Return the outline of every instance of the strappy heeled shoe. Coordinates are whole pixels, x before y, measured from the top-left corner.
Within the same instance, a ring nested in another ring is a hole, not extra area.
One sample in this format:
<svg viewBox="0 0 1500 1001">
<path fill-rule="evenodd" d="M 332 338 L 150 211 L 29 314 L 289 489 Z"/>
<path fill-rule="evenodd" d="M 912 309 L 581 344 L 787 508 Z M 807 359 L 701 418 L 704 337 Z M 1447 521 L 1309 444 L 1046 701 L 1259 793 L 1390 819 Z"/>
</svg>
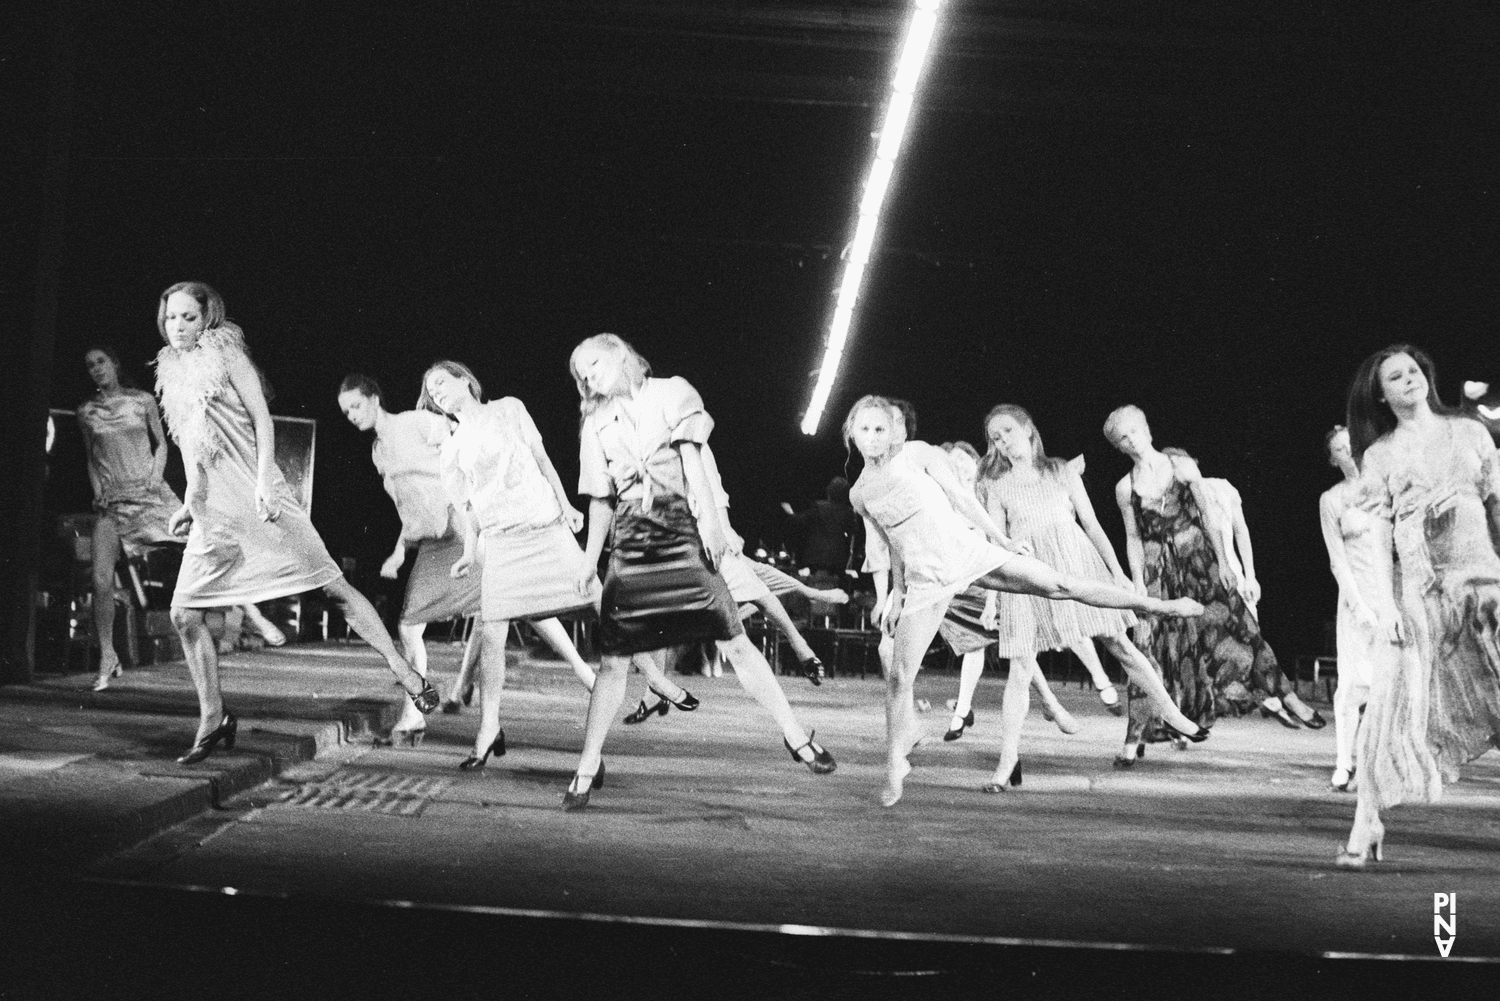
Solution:
<svg viewBox="0 0 1500 1001">
<path fill-rule="evenodd" d="M 237 718 L 226 709 L 223 713 L 220 724 L 212 731 L 194 744 L 185 754 L 177 758 L 176 763 L 184 765 L 196 763 L 208 758 L 217 744 L 222 743 L 226 751 L 234 749 L 237 733 Z"/>
<path fill-rule="evenodd" d="M 1185 733 L 1164 721 L 1160 724 L 1163 730 L 1179 740 L 1189 741 L 1193 743 L 1200 743 L 1208 739 L 1210 733 L 1209 729 L 1199 725 L 1195 733 Z"/>
<path fill-rule="evenodd" d="M 481 756 L 477 756 L 471 753 L 457 766 L 461 770 L 470 771 L 484 768 L 488 759 L 492 754 L 497 757 L 504 756 L 506 751 L 504 731 L 502 729 Z"/>
<path fill-rule="evenodd" d="M 1326 718 L 1325 720 L 1318 711 L 1314 710 L 1311 717 L 1307 719 L 1297 718 L 1301 725 L 1307 728 L 1315 730 L 1324 728 L 1327 724 Z"/>
<path fill-rule="evenodd" d="M 576 773 L 563 797 L 563 810 L 568 811 L 574 811 L 587 807 L 592 791 L 603 787 L 605 775 L 605 764 L 601 758 L 598 770 L 591 776 L 580 773 Z M 580 785 L 584 786 L 580 791 L 575 791 L 574 787 Z"/>
<path fill-rule="evenodd" d="M 825 677 L 825 666 L 817 656 L 813 655 L 807 659 L 799 662 L 799 673 L 815 686 L 821 686 L 822 682 Z"/>
<path fill-rule="evenodd" d="M 1366 848 L 1360 852 L 1353 852 L 1345 848 L 1341 849 L 1336 859 L 1336 866 L 1341 869 L 1352 870 L 1364 870 L 1372 857 L 1375 862 L 1383 862 L 1383 838 L 1384 830 L 1372 836 Z"/>
<path fill-rule="evenodd" d="M 954 741 L 962 737 L 962 736 L 967 729 L 975 725 L 975 717 L 972 708 L 967 714 L 959 719 L 959 725 L 956 727 L 951 726 L 943 736 L 944 741 Z"/>
<path fill-rule="evenodd" d="M 806 742 L 794 749 L 788 740 L 784 739 L 783 744 L 796 762 L 806 765 L 814 774 L 827 774 L 832 772 L 836 769 L 837 765 L 832 755 L 814 741 L 815 731 L 810 731 Z M 810 749 L 813 755 L 812 760 L 804 760 L 799 756 L 802 749 Z"/>
<path fill-rule="evenodd" d="M 666 716 L 669 710 L 669 702 L 664 697 L 658 696 L 658 701 L 649 706 L 644 698 L 640 700 L 636 709 L 622 719 L 626 725 L 633 725 L 641 723 L 656 715 Z"/>
<path fill-rule="evenodd" d="M 441 700 L 438 692 L 432 685 L 424 680 L 423 687 L 420 692 L 415 694 L 407 693 L 416 709 L 424 715 L 430 714 L 438 707 Z"/>
<path fill-rule="evenodd" d="M 1021 787 L 1023 779 L 1021 762 L 1018 758 L 1007 780 L 1002 782 L 991 781 L 980 788 L 982 792 L 992 794 L 1007 792 L 1007 784 L 1011 787 Z"/>
</svg>

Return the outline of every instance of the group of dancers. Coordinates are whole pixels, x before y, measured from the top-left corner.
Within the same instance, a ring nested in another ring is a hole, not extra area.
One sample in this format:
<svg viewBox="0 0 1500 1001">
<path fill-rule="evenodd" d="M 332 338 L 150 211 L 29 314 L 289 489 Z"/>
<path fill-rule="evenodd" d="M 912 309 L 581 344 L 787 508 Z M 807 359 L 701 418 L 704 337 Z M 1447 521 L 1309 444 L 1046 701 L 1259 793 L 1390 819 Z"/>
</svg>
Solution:
<svg viewBox="0 0 1500 1001">
<path fill-rule="evenodd" d="M 695 388 L 681 377 L 660 378 L 624 339 L 603 333 L 576 345 L 568 364 L 580 398 L 580 483 L 589 510 L 575 509 L 524 404 L 512 397 L 487 401 L 475 373 L 457 361 L 437 361 L 423 375 L 418 410 L 389 413 L 377 380 L 354 373 L 339 386 L 338 405 L 355 428 L 374 433 L 372 457 L 401 519 L 401 532 L 381 574 L 394 578 L 414 548 L 397 641 L 340 572 L 278 469 L 263 379 L 218 293 L 199 282 L 178 283 L 160 296 L 156 394 L 188 474 L 182 503 L 160 479 L 166 450 L 152 397 L 96 375 L 97 407 L 112 412 L 113 481 L 93 476 L 102 530 L 132 546 L 186 539 L 172 610 L 201 709 L 187 765 L 234 744 L 238 719 L 224 706 L 206 613 L 321 588 L 386 662 L 410 698 L 389 740 L 416 745 L 433 710 L 458 711 L 476 688 L 482 705 L 474 746 L 459 768 L 475 770 L 506 751 L 500 713 L 509 623 L 525 619 L 568 663 L 590 695 L 582 749 L 562 805 L 579 810 L 605 782 L 604 745 L 635 667 L 648 685 L 626 724 L 699 703 L 667 674 L 672 658 L 687 646 L 714 643 L 749 694 L 772 717 L 790 756 L 820 776 L 836 770 L 835 757 L 803 726 L 741 620 L 757 607 L 788 636 L 804 677 L 820 685 L 825 671 L 777 598 L 795 590 L 828 601 L 848 600 L 744 558 L 709 440 L 714 423 Z M 1298 699 L 1258 630 L 1253 555 L 1234 488 L 1204 476 L 1186 452 L 1156 448 L 1144 413 L 1130 405 L 1110 413 L 1103 434 L 1134 465 L 1115 490 L 1126 528 L 1128 573 L 1104 534 L 1081 481 L 1081 462 L 1048 457 L 1028 412 L 1003 404 L 985 416 L 986 454 L 958 442 L 938 448 L 909 436 L 916 414 L 904 401 L 865 395 L 848 411 L 842 435 L 864 462 L 849 499 L 866 524 L 866 569 L 875 574 L 886 686 L 887 756 L 882 805 L 899 803 L 921 733 L 912 689 L 924 655 L 939 632 L 964 662 L 947 740 L 959 739 L 976 723 L 971 703 L 987 646 L 1009 659 L 999 761 L 985 793 L 1021 784 L 1020 728 L 1035 686 L 1047 715 L 1068 733 L 1077 725 L 1048 689 L 1036 660 L 1040 650 L 1072 649 L 1084 663 L 1110 712 L 1125 712 L 1093 646 L 1097 639 L 1130 679 L 1125 745 L 1115 765 L 1132 767 L 1149 740 L 1203 741 L 1217 716 L 1256 710 L 1290 727 L 1323 727 L 1323 718 Z M 1340 591 L 1336 787 L 1357 790 L 1356 824 L 1338 864 L 1357 868 L 1381 853 L 1380 807 L 1435 797 L 1459 766 L 1500 740 L 1500 652 L 1495 633 L 1500 591 L 1500 474 L 1487 432 L 1437 401 L 1430 361 L 1417 349 L 1398 345 L 1366 360 L 1349 391 L 1348 426 L 1329 435 L 1329 458 L 1346 476 L 1322 498 L 1323 525 Z M 422 633 L 426 623 L 471 615 L 480 619 L 448 699 L 429 684 Z M 598 615 L 598 668 L 580 658 L 558 616 Z M 120 369 L 112 351 L 91 349 L 89 367 Z"/>
</svg>

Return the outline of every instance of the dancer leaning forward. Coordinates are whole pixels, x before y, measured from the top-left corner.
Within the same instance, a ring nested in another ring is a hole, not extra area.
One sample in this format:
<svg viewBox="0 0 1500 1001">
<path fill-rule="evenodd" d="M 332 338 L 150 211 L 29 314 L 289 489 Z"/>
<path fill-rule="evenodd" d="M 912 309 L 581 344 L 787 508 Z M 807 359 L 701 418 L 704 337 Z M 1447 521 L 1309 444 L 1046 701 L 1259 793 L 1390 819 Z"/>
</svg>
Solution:
<svg viewBox="0 0 1500 1001">
<path fill-rule="evenodd" d="M 834 771 L 836 761 L 798 723 L 767 662 L 746 636 L 729 589 L 717 569 L 729 545 L 700 452 L 714 424 L 696 390 L 684 378 L 651 379 L 649 365 L 629 344 L 614 335 L 600 334 L 575 347 L 569 365 L 581 396 L 580 493 L 591 497 L 585 566 L 577 581 L 580 594 L 588 588 L 608 535 L 612 543 L 600 609 L 601 665 L 591 699 L 580 763 L 563 801 L 565 809 L 583 808 L 603 778 L 602 747 L 613 717 L 624 698 L 630 655 L 705 640 L 716 640 L 746 691 L 775 717 L 791 755 L 819 775 Z M 689 506 L 689 496 L 697 498 L 698 519 Z"/>
<path fill-rule="evenodd" d="M 893 585 L 882 625 L 894 638 L 893 664 L 887 678 L 888 780 L 879 798 L 884 806 L 899 802 L 910 766 L 908 755 L 918 739 L 912 691 L 918 669 L 953 595 L 973 584 L 986 589 L 1031 594 L 1103 607 L 1127 608 L 1142 614 L 1189 616 L 1201 614 L 1203 606 L 1189 599 L 1165 601 L 1140 595 L 1110 584 L 1059 573 L 1033 558 L 1006 548 L 1012 545 L 973 496 L 960 485 L 944 452 L 919 440 L 902 442 L 894 431 L 901 418 L 893 404 L 883 397 L 865 396 L 854 405 L 844 422 L 844 438 L 861 452 L 866 464 L 851 492 L 852 505 L 868 522 L 867 544 L 889 549 Z M 983 539 L 966 529 L 965 519 L 983 530 Z M 1206 729 L 1182 735 L 1197 741 L 1207 736 Z M 997 774 L 994 783 L 1006 781 L 1009 774 Z"/>
<path fill-rule="evenodd" d="M 165 346 L 158 355 L 156 388 L 169 429 L 182 451 L 187 475 L 186 503 L 168 522 L 169 531 L 188 537 L 170 614 L 183 642 L 185 656 L 198 696 L 201 719 L 194 744 L 177 762 L 187 765 L 207 758 L 218 744 L 233 749 L 238 719 L 222 704 L 216 647 L 203 618 L 205 609 L 258 602 L 320 588 L 335 602 L 354 631 L 381 654 L 418 709 L 425 714 L 438 707 L 438 694 L 402 657 L 371 604 L 343 577 L 274 460 L 274 430 L 258 370 L 249 358 L 241 329 L 227 320 L 224 302 L 217 292 L 200 282 L 182 282 L 167 289 L 160 297 L 157 322 Z"/>
</svg>

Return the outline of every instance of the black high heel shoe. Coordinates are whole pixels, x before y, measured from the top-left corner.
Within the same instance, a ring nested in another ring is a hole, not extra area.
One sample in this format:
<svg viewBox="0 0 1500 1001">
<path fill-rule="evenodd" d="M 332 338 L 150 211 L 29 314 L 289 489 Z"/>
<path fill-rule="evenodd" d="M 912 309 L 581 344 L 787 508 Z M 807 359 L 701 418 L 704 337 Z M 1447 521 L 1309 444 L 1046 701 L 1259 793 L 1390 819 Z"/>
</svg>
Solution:
<svg viewBox="0 0 1500 1001">
<path fill-rule="evenodd" d="M 413 704 L 423 715 L 431 714 L 439 705 L 441 700 L 438 692 L 432 685 L 424 680 L 422 691 L 416 694 L 407 693 Z"/>
<path fill-rule="evenodd" d="M 950 728 L 943 736 L 944 741 L 954 741 L 960 738 L 967 729 L 975 725 L 975 717 L 972 709 L 962 718 L 960 727 L 954 728 Z"/>
<path fill-rule="evenodd" d="M 1285 727 L 1291 729 L 1300 729 L 1302 724 L 1283 707 L 1276 710 L 1272 710 L 1262 704 L 1259 714 L 1264 718 L 1275 718 Z"/>
<path fill-rule="evenodd" d="M 799 663 L 799 673 L 815 686 L 821 686 L 822 682 L 825 677 L 825 666 L 817 656 L 814 655 Z"/>
<path fill-rule="evenodd" d="M 564 795 L 563 806 L 564 811 L 573 811 L 581 809 L 587 806 L 590 798 L 591 792 L 600 788 L 604 785 L 605 772 L 605 763 L 601 758 L 598 770 L 592 777 L 577 773 Z M 587 787 L 580 792 L 575 792 L 572 787 L 587 779 Z"/>
<path fill-rule="evenodd" d="M 184 765 L 196 763 L 208 758 L 215 747 L 222 742 L 226 751 L 233 750 L 237 734 L 237 718 L 230 712 L 225 710 L 218 727 L 193 745 L 185 754 L 177 758 L 176 763 Z"/>
<path fill-rule="evenodd" d="M 1177 738 L 1199 744 L 1209 738 L 1210 733 L 1209 729 L 1199 725 L 1195 733 L 1184 733 L 1164 721 L 1160 724 L 1164 731 Z"/>
<path fill-rule="evenodd" d="M 488 759 L 492 754 L 497 757 L 505 756 L 506 750 L 503 728 L 482 756 L 469 755 L 457 766 L 461 770 L 470 771 L 484 768 Z"/>
<path fill-rule="evenodd" d="M 635 710 L 622 719 L 626 725 L 633 725 L 641 723 L 649 719 L 654 715 L 666 716 L 669 710 L 669 702 L 664 697 L 658 696 L 659 701 L 649 706 L 644 698 L 640 700 Z"/>
<path fill-rule="evenodd" d="M 833 756 L 814 741 L 815 731 L 810 731 L 806 743 L 794 749 L 784 737 L 783 744 L 796 762 L 806 765 L 815 774 L 827 774 L 833 772 L 837 766 Z M 811 761 L 800 758 L 800 751 L 805 748 L 810 749 L 814 755 Z"/>
<path fill-rule="evenodd" d="M 683 696 L 681 700 L 671 700 L 655 689 L 651 688 L 652 693 L 669 702 L 680 711 L 685 712 L 691 712 L 699 708 L 700 702 L 685 689 L 683 689 Z"/>
<path fill-rule="evenodd" d="M 1021 787 L 1023 779 L 1021 762 L 1018 758 L 1006 782 L 990 782 L 981 787 L 982 792 L 994 794 L 1005 792 L 1007 784 L 1011 787 Z"/>
<path fill-rule="evenodd" d="M 1312 716 L 1308 719 L 1303 720 L 1298 716 L 1298 720 L 1304 727 L 1315 730 L 1324 728 L 1327 724 L 1326 719 L 1322 717 L 1318 711 L 1314 710 Z"/>
</svg>

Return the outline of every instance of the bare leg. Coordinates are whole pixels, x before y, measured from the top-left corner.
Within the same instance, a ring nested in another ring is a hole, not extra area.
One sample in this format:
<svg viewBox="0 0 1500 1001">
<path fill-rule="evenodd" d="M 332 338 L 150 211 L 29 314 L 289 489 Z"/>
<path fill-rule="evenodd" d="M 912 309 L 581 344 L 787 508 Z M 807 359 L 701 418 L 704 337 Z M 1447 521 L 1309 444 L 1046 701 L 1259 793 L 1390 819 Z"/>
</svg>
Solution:
<svg viewBox="0 0 1500 1001">
<path fill-rule="evenodd" d="M 975 582 L 979 586 L 994 590 L 1037 595 L 1053 600 L 1070 600 L 1094 606 L 1129 609 L 1144 615 L 1189 616 L 1202 615 L 1203 606 L 1192 599 L 1182 598 L 1166 600 L 1150 597 L 1115 585 L 1073 575 L 1062 574 L 1034 558 L 1017 555 Z"/>
<path fill-rule="evenodd" d="M 500 733 L 500 703 L 506 676 L 505 643 L 509 628 L 509 620 L 486 620 L 482 624 L 483 637 L 479 668 L 480 674 L 481 720 L 476 735 L 473 755 L 477 757 L 483 756 Z"/>
<path fill-rule="evenodd" d="M 1068 647 L 1083 664 L 1090 675 L 1093 686 L 1100 694 L 1101 701 L 1117 716 L 1122 712 L 1118 694 L 1104 669 L 1093 640 L 1086 640 Z"/>
<path fill-rule="evenodd" d="M 115 567 L 120 555 L 120 543 L 114 522 L 107 515 L 101 514 L 96 519 L 93 534 L 92 598 L 95 633 L 100 651 L 98 675 L 93 687 L 95 691 L 107 689 L 109 678 L 121 672 L 120 660 L 114 645 L 115 591 Z"/>
<path fill-rule="evenodd" d="M 754 602 L 762 611 L 766 617 L 787 639 L 798 662 L 809 660 L 816 655 L 798 630 L 782 604 L 773 594 Z"/>
<path fill-rule="evenodd" d="M 1080 728 L 1076 721 L 1055 696 L 1038 662 L 1034 657 L 1030 659 L 1030 684 L 1036 691 L 1042 703 L 1043 714 L 1049 721 L 1054 722 L 1063 733 L 1071 735 L 1077 733 Z M 1012 658 L 1012 670 L 1019 658 Z"/>
<path fill-rule="evenodd" d="M 426 624 L 399 624 L 398 631 L 403 652 L 412 669 L 425 679 L 428 677 L 427 656 L 424 639 Z M 426 728 L 426 719 L 410 700 L 406 700 L 392 734 L 420 731 Z"/>
<path fill-rule="evenodd" d="M 1346 787 L 1355 769 L 1354 751 L 1361 717 L 1360 710 L 1368 700 L 1370 687 L 1341 681 L 1334 692 L 1334 719 L 1336 743 L 1336 766 L 1332 781 L 1333 785 L 1341 788 Z"/>
<path fill-rule="evenodd" d="M 683 701 L 691 694 L 672 680 L 666 672 L 666 650 L 631 655 L 630 663 L 638 669 L 646 679 L 649 687 L 657 696 L 675 704 Z"/>
<path fill-rule="evenodd" d="M 458 712 L 461 705 L 461 700 L 464 694 L 475 682 L 475 676 L 483 646 L 483 631 L 479 623 L 470 616 L 470 630 L 461 661 L 459 672 L 454 681 L 448 698 L 444 700 L 451 707 L 445 711 Z"/>
<path fill-rule="evenodd" d="M 286 642 L 286 636 L 277 626 L 261 613 L 258 607 L 253 603 L 248 603 L 243 606 L 244 618 L 250 622 L 254 629 L 272 646 L 283 646 Z M 422 671 L 425 677 L 425 666 Z"/>
<path fill-rule="evenodd" d="M 985 649 L 965 653 L 961 662 L 959 691 L 946 739 L 958 739 L 969 724 L 968 717 L 972 709 L 972 699 L 982 674 L 985 657 Z"/>
<path fill-rule="evenodd" d="M 1019 746 L 1025 718 L 1030 706 L 1030 690 L 1033 673 L 1041 674 L 1035 658 L 1012 657 L 1002 705 L 1002 744 L 1000 760 L 990 782 L 985 786 L 986 790 L 998 787 L 996 791 L 1005 788 L 1019 760 Z"/>
<path fill-rule="evenodd" d="M 1336 861 L 1340 868 L 1363 869 L 1372 853 L 1377 861 L 1381 860 L 1384 829 L 1380 819 L 1372 783 L 1361 782 L 1358 791 L 1355 817 L 1347 844 Z"/>
<path fill-rule="evenodd" d="M 243 632 L 244 613 L 243 606 L 235 605 L 222 608 L 224 626 L 222 634 L 217 644 L 217 649 L 220 655 L 231 654 L 238 650 Z"/>
<path fill-rule="evenodd" d="M 591 694 L 585 728 L 584 743 L 576 774 L 590 778 L 596 774 L 600 766 L 604 741 L 615 714 L 623 701 L 627 685 L 630 657 L 619 655 L 603 655 Z M 585 783 L 579 791 L 586 791 L 589 787 Z"/>
<path fill-rule="evenodd" d="M 175 607 L 171 611 L 171 619 L 180 637 L 184 650 L 184 654 L 199 702 L 200 720 L 195 742 L 200 742 L 220 724 L 224 710 L 220 686 L 217 654 L 212 637 L 204 621 L 203 609 Z"/>
<path fill-rule="evenodd" d="M 1145 692 L 1155 714 L 1173 728 L 1184 734 L 1197 733 L 1198 726 L 1182 713 L 1166 688 L 1163 680 L 1150 661 L 1136 646 L 1123 636 L 1099 637 L 1100 641 L 1122 666 L 1133 683 Z M 1129 753 L 1134 755 L 1134 749 L 1129 747 Z"/>
<path fill-rule="evenodd" d="M 911 769 L 908 755 L 919 739 L 914 700 L 914 685 L 923 657 L 946 611 L 946 602 L 931 607 L 905 611 L 898 620 L 894 638 L 891 661 L 886 674 L 887 780 L 879 799 L 884 807 L 894 806 L 903 795 L 904 779 Z"/>
<path fill-rule="evenodd" d="M 809 762 L 814 756 L 812 749 L 804 747 L 810 739 L 795 717 L 784 693 L 764 657 L 745 634 L 741 634 L 733 639 L 718 641 L 718 648 L 729 662 L 742 687 L 752 698 L 772 715 L 788 744 L 794 748 L 803 748 L 807 756 L 801 759 Z"/>
<path fill-rule="evenodd" d="M 585 688 L 591 691 L 595 682 L 595 671 L 580 657 L 565 628 L 556 617 L 540 620 L 533 620 L 530 624 L 547 643 L 566 661 Z"/>
<path fill-rule="evenodd" d="M 323 590 L 338 606 L 345 620 L 357 634 L 386 660 L 389 669 L 410 695 L 420 695 L 426 684 L 426 679 L 411 668 L 401 654 L 369 601 L 342 576 L 324 586 Z"/>
</svg>

